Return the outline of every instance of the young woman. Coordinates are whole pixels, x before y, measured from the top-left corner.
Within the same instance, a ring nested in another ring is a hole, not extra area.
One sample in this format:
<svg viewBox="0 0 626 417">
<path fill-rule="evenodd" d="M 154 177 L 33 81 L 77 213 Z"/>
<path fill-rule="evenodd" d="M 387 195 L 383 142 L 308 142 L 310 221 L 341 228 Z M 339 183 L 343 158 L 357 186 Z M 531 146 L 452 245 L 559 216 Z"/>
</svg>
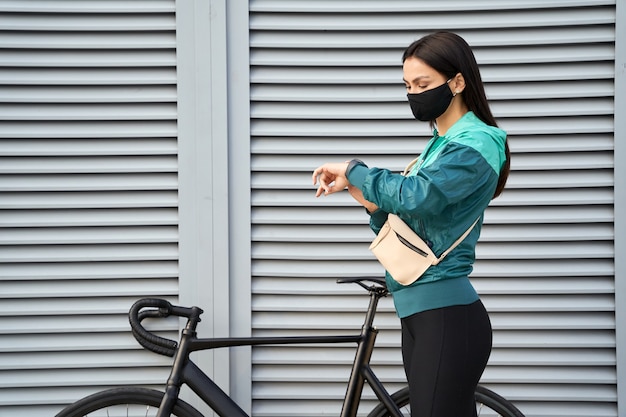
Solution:
<svg viewBox="0 0 626 417">
<path fill-rule="evenodd" d="M 370 227 L 377 234 L 390 213 L 396 214 L 427 242 L 437 257 L 447 249 L 479 218 L 478 222 L 464 240 L 440 263 L 431 267 L 415 282 L 406 286 L 396 282 L 387 272 L 386 277 L 402 327 L 402 355 L 410 392 L 412 417 L 468 417 L 476 415 L 474 392 L 491 352 L 492 332 L 489 317 L 469 279 L 475 258 L 475 247 L 480 234 L 484 212 L 490 201 L 502 192 L 509 174 L 510 156 L 505 132 L 498 128 L 487 101 L 477 63 L 469 45 L 458 35 L 448 32 L 437 32 L 419 39 L 410 45 L 403 54 L 403 78 L 406 85 L 409 105 L 416 119 L 429 122 L 434 129 L 434 135 L 409 173 L 405 176 L 381 168 L 369 168 L 359 160 L 321 165 L 313 173 L 313 184 L 320 183 L 315 196 L 329 195 L 347 188 L 355 200 L 365 207 L 370 215 Z"/>
</svg>

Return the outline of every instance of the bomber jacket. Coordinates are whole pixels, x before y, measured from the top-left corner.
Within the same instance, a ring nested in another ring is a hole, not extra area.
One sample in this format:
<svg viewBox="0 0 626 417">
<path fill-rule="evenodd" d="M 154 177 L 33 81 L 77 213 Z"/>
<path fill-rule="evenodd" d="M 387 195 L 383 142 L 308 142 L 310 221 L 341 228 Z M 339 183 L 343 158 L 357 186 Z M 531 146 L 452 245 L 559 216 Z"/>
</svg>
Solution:
<svg viewBox="0 0 626 417">
<path fill-rule="evenodd" d="M 394 213 L 407 223 L 428 244 L 438 257 L 456 241 L 478 217 L 478 222 L 467 237 L 437 265 L 433 265 L 415 282 L 407 286 L 398 283 L 386 272 L 387 285 L 392 295 L 398 316 L 403 318 L 419 312 L 449 306 L 470 304 L 478 300 L 478 295 L 469 280 L 475 258 L 475 249 L 480 233 L 484 212 L 493 197 L 498 181 L 500 171 L 505 161 L 506 132 L 496 127 L 487 125 L 471 111 L 463 116 L 441 136 L 434 129 L 434 137 L 429 141 L 412 170 L 405 176 L 385 169 L 371 168 L 360 162 L 350 164 L 346 174 L 350 183 L 361 190 L 365 199 L 377 205 L 378 209 L 370 214 L 370 227 L 377 234 L 386 220 L 389 213 Z"/>
</svg>

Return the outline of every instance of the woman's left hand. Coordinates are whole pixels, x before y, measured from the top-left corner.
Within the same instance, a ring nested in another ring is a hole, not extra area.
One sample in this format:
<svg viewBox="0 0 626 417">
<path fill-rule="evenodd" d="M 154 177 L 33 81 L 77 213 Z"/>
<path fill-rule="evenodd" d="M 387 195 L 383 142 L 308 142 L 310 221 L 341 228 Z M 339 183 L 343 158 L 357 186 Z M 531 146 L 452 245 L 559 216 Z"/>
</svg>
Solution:
<svg viewBox="0 0 626 417">
<path fill-rule="evenodd" d="M 315 185 L 319 182 L 319 186 L 316 192 L 316 198 L 323 194 L 328 195 L 339 191 L 343 191 L 349 184 L 349 182 L 345 175 L 348 166 L 348 162 L 344 162 L 342 163 L 327 163 L 319 167 L 313 172 L 312 177 L 313 184 Z"/>
<path fill-rule="evenodd" d="M 365 199 L 361 190 L 356 187 L 352 185 L 348 185 L 348 190 L 352 197 L 360 204 L 367 209 L 368 213 L 372 213 L 379 209 L 375 204 Z"/>
</svg>

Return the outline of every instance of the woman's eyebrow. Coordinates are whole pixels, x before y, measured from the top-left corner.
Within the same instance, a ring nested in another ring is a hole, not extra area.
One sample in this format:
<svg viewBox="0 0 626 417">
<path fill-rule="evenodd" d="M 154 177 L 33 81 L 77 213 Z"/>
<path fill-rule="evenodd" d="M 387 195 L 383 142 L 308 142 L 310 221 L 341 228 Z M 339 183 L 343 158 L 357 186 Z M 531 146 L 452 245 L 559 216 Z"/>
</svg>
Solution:
<svg viewBox="0 0 626 417">
<path fill-rule="evenodd" d="M 422 75 L 424 76 L 419 76 L 413 79 L 412 82 L 415 83 L 416 83 L 422 79 L 426 79 L 431 78 L 427 75 Z M 403 77 L 403 82 L 406 83 L 410 83 L 405 79 Z"/>
</svg>

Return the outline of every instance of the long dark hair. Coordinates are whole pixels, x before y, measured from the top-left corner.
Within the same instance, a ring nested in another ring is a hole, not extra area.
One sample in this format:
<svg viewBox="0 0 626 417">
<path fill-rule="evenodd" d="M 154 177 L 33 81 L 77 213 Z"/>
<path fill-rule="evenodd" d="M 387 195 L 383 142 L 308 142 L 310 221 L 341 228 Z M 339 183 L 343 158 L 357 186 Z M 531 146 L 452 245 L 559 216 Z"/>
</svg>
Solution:
<svg viewBox="0 0 626 417">
<path fill-rule="evenodd" d="M 488 125 L 497 127 L 497 123 L 489 107 L 479 69 L 473 53 L 470 47 L 464 39 L 452 32 L 440 31 L 421 38 L 410 45 L 403 53 L 402 62 L 412 56 L 419 59 L 449 79 L 460 73 L 464 76 L 466 86 L 463 92 L 463 99 L 469 110 L 474 112 L 478 118 Z M 507 140 L 505 146 L 506 161 L 501 169 L 497 186 L 493 198 L 498 197 L 502 192 L 506 184 L 510 170 L 510 152 Z"/>
</svg>

